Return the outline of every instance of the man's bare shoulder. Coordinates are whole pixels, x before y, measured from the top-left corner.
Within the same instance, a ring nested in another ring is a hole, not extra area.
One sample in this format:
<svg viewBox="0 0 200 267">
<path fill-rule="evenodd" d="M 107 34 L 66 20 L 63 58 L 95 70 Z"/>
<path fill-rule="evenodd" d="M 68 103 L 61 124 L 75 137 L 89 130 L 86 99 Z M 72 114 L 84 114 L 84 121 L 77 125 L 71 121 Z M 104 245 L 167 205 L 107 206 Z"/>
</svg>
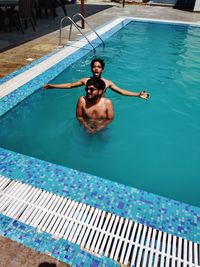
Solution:
<svg viewBox="0 0 200 267">
<path fill-rule="evenodd" d="M 112 105 L 112 101 L 109 99 L 105 97 L 102 97 L 101 99 L 104 104 L 108 105 Z"/>
<path fill-rule="evenodd" d="M 80 102 L 85 102 L 86 100 L 85 96 L 80 96 L 79 99 Z"/>
<path fill-rule="evenodd" d="M 77 103 L 80 107 L 81 106 L 85 105 L 86 100 L 85 96 L 80 96 Z"/>
</svg>

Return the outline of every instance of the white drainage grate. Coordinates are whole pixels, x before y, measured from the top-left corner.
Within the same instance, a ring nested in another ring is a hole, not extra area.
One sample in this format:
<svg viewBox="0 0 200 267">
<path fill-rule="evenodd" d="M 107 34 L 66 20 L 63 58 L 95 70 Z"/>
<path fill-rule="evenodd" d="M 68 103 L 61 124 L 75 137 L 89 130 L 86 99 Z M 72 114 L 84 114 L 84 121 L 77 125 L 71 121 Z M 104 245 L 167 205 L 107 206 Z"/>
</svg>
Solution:
<svg viewBox="0 0 200 267">
<path fill-rule="evenodd" d="M 149 267 L 196 267 L 200 266 L 200 245 L 196 243 L 178 237 L 146 226 L 125 218 L 104 211 L 45 191 L 17 181 L 0 176 L 0 213 L 24 223 L 37 228 L 38 230 L 50 233 L 56 238 L 62 238 L 77 244 L 82 248 L 97 255 L 103 255 L 112 259 L 126 266 Z"/>
</svg>

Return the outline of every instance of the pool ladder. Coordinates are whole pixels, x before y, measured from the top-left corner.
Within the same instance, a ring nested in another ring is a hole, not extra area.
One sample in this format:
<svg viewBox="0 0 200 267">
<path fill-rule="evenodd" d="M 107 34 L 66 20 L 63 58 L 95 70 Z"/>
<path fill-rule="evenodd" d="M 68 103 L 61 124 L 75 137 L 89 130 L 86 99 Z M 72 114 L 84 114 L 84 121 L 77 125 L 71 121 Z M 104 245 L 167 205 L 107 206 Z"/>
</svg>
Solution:
<svg viewBox="0 0 200 267">
<path fill-rule="evenodd" d="M 96 53 L 96 50 L 93 44 L 92 43 L 85 34 L 84 34 L 81 29 L 84 27 L 82 27 L 75 22 L 75 18 L 79 17 L 80 18 L 85 22 L 92 32 L 96 34 L 96 35 L 100 40 L 102 42 L 103 48 L 105 47 L 105 43 L 104 42 L 97 32 L 94 29 L 86 20 L 82 14 L 78 13 L 77 13 L 73 15 L 72 18 L 68 16 L 63 17 L 60 22 L 59 40 L 59 47 L 63 47 L 62 42 L 61 44 L 62 35 L 62 31 L 63 23 L 65 20 L 69 20 L 71 22 L 70 27 L 68 40 L 70 41 L 71 37 L 72 30 L 72 26 L 74 26 L 79 32 L 87 41 L 89 43 L 93 50 L 94 54 Z"/>
</svg>

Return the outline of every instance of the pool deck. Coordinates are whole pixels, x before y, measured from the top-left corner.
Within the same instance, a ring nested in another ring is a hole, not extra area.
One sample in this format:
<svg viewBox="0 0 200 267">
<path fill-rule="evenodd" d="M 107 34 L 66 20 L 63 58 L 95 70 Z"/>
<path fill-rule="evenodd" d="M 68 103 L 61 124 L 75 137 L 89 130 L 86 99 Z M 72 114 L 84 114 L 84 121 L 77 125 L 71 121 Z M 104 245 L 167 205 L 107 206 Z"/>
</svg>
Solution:
<svg viewBox="0 0 200 267">
<path fill-rule="evenodd" d="M 97 13 L 87 18 L 87 20 L 94 28 L 107 21 L 109 21 L 119 16 L 128 16 L 140 18 L 147 18 L 167 20 L 171 20 L 189 22 L 200 22 L 200 13 L 195 13 L 184 11 L 174 9 L 170 7 L 157 6 L 141 5 L 126 4 L 124 9 L 121 4 L 115 4 L 108 2 L 96 2 L 96 4 L 109 4 L 113 7 Z M 38 59 L 49 53 L 58 47 L 59 31 L 56 31 L 21 45 L 14 48 L 1 53 L 0 62 L 0 78 L 5 76 L 10 73 L 28 64 L 33 61 Z M 73 38 L 77 36 L 78 32 L 74 30 L 73 33 L 74 33 Z M 89 30 L 86 26 L 84 32 L 88 32 Z M 33 31 L 30 26 L 28 30 Z"/>
<path fill-rule="evenodd" d="M 117 209 L 121 216 L 126 216 L 130 218 L 134 212 L 134 206 L 133 202 L 140 205 L 138 211 L 150 206 L 150 211 L 149 216 L 156 218 L 159 216 L 153 209 L 154 206 L 151 198 L 152 196 L 145 192 L 137 196 L 138 192 L 134 188 L 126 198 L 126 202 L 123 198 L 123 192 L 118 192 L 119 201 L 116 203 L 110 191 L 110 182 L 102 181 L 96 178 L 96 188 L 88 188 L 79 182 L 79 194 L 75 189 L 69 191 L 68 181 L 64 181 L 60 175 L 61 173 L 73 180 L 76 175 L 81 181 L 84 179 L 90 181 L 93 177 L 86 174 L 82 174 L 76 171 L 68 170 L 62 167 L 54 166 L 48 174 L 49 169 L 48 163 L 39 161 L 31 163 L 35 165 L 35 169 L 41 174 L 41 180 L 34 180 L 35 176 L 29 177 L 28 165 L 30 164 L 30 158 L 24 158 L 20 159 L 20 156 L 14 157 L 16 155 L 0 150 L 1 167 L 8 165 L 11 167 L 7 169 L 0 168 L 2 174 L 12 177 L 12 169 L 19 165 L 18 178 L 23 181 L 27 181 L 31 184 L 46 190 L 42 171 L 43 169 L 47 180 L 52 178 L 53 176 L 58 174 L 58 182 L 62 185 L 56 193 L 66 194 L 67 196 L 88 202 L 87 197 L 95 200 L 94 204 L 99 195 L 104 195 L 104 189 L 108 190 L 104 197 L 110 212 Z M 127 5 L 123 9 L 120 3 L 111 8 L 98 13 L 88 18 L 88 22 L 94 27 L 96 27 L 119 16 L 125 16 L 141 18 L 147 18 L 200 23 L 200 14 L 177 10 L 169 7 L 152 6 L 144 5 Z M 30 63 L 30 59 L 36 60 L 46 55 L 58 47 L 58 31 L 56 31 L 34 40 L 9 50 L 1 53 L 0 62 L 0 68 L 1 70 L 0 77 L 3 77 L 24 66 Z M 36 245 L 35 249 L 39 248 L 40 244 L 44 240 L 39 233 L 35 233 L 31 228 L 27 227 L 22 224 L 5 217 L 0 217 L 2 227 L 0 231 L 1 234 L 19 242 L 23 239 L 28 247 L 30 241 L 26 232 L 29 231 L 29 236 L 32 235 Z M 190 223 L 192 218 L 192 223 L 194 228 L 190 229 L 192 234 L 199 226 L 199 216 L 193 208 L 188 205 L 181 206 L 177 201 L 170 202 L 166 199 L 160 204 L 160 213 L 163 213 L 163 218 L 160 222 L 160 228 L 164 224 L 172 223 L 171 226 L 172 233 L 174 230 L 173 219 L 169 218 L 173 215 L 168 213 L 166 218 L 164 217 L 167 212 L 165 206 L 180 206 L 180 214 L 173 214 L 176 218 L 180 217 L 180 223 L 184 223 L 181 220 L 181 212 L 186 214 L 192 212 L 193 218 L 188 217 L 188 227 L 191 227 Z M 52 256 L 68 263 L 75 264 L 74 258 L 64 258 L 64 254 L 79 255 L 80 260 L 82 257 L 82 264 L 87 256 L 84 251 L 80 252 L 75 246 L 71 246 L 67 242 L 63 242 L 61 247 L 64 250 L 59 257 L 57 249 L 57 241 L 46 235 L 45 240 L 46 246 L 43 252 L 50 251 Z M 79 266 L 116 266 L 111 262 L 105 265 L 91 256 L 90 259 L 91 265 L 81 265 Z M 144 218 L 140 217 L 138 212 L 136 216 L 138 222 L 143 223 Z M 56 181 L 52 181 L 52 191 L 56 185 Z M 178 227 L 183 234 L 185 234 L 181 224 Z M 149 225 L 153 227 L 151 218 L 149 217 Z M 199 237 L 197 232 L 195 241 L 199 242 Z M 79 35 L 74 33 L 74 38 Z M 98 193 L 94 190 L 98 188 Z M 51 249 L 53 241 L 54 247 Z M 89 31 L 86 27 L 85 32 Z M 130 209 L 126 209 L 128 206 Z"/>
</svg>

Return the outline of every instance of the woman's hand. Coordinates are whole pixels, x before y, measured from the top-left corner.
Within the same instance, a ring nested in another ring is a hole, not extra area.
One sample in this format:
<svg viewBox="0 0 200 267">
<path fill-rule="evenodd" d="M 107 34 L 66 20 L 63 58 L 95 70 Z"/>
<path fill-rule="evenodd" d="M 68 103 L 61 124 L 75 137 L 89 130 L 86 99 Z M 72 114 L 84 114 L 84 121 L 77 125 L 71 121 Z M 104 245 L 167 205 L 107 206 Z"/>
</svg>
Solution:
<svg viewBox="0 0 200 267">
<path fill-rule="evenodd" d="M 141 91 L 139 97 L 147 100 L 148 98 L 149 100 L 150 94 L 145 91 Z"/>
</svg>

